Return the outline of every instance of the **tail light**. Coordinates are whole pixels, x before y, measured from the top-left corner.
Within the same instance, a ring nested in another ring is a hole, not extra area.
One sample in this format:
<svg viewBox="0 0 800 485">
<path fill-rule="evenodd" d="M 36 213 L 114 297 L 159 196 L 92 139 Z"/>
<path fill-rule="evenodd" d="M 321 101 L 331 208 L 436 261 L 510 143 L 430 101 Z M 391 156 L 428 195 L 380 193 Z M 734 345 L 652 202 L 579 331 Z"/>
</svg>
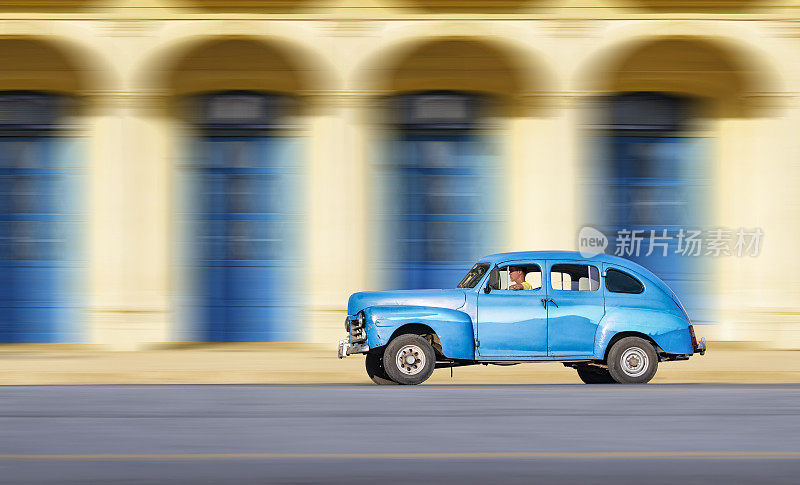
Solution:
<svg viewBox="0 0 800 485">
<path fill-rule="evenodd" d="M 691 338 L 692 345 L 693 349 L 697 348 L 698 345 L 694 330 L 692 325 L 688 325 L 690 326 L 688 327 Z"/>
</svg>

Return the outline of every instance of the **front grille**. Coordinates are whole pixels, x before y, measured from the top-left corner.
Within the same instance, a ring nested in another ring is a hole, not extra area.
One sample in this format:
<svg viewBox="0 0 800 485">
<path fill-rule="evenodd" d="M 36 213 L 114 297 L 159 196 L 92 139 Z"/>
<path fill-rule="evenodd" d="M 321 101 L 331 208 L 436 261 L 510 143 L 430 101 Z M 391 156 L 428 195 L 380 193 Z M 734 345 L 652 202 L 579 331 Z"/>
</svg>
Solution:
<svg viewBox="0 0 800 485">
<path fill-rule="evenodd" d="M 366 341 L 366 332 L 363 324 L 360 323 L 358 317 L 356 317 L 350 320 L 350 339 L 351 343 L 360 343 Z"/>
</svg>

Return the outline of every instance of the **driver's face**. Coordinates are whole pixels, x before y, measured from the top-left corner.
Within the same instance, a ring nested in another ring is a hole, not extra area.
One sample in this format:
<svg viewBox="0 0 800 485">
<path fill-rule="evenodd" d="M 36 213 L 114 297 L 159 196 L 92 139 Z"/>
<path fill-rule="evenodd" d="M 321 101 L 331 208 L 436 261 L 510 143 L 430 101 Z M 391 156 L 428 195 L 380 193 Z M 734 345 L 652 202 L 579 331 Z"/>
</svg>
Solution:
<svg viewBox="0 0 800 485">
<path fill-rule="evenodd" d="M 510 267 L 509 270 L 509 274 L 511 279 L 515 281 L 517 281 L 523 278 L 523 272 L 522 268 L 518 267 Z"/>
</svg>

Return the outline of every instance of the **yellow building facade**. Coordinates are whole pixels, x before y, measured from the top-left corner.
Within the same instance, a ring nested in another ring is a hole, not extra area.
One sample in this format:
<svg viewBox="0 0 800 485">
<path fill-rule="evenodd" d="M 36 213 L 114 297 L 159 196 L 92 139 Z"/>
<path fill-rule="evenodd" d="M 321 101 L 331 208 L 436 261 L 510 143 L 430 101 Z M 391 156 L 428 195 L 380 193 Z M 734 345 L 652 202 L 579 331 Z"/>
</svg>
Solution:
<svg viewBox="0 0 800 485">
<path fill-rule="evenodd" d="M 500 142 L 503 226 L 496 250 L 577 249 L 579 228 L 587 223 L 581 178 L 592 158 L 586 130 L 592 123 L 592 102 L 600 96 L 625 92 L 666 92 L 690 95 L 704 100 L 703 124 L 696 135 L 709 140 L 709 219 L 716 228 L 760 228 L 764 235 L 758 256 L 712 258 L 708 275 L 717 323 L 697 331 L 712 340 L 757 340 L 782 348 L 800 348 L 800 265 L 792 250 L 800 245 L 800 138 L 795 134 L 800 122 L 800 2 L 623 0 L 602 2 L 561 1 L 333 0 L 278 1 L 144 0 L 94 1 L 44 0 L 37 2 L 0 1 L 0 91 L 36 91 L 72 94 L 80 103 L 70 124 L 85 147 L 86 273 L 80 284 L 86 297 L 80 341 L 127 350 L 182 339 L 181 327 L 191 324 L 180 308 L 179 169 L 186 156 L 189 131 L 179 104 L 187 95 L 218 91 L 258 91 L 289 94 L 300 102 L 291 133 L 302 140 L 302 258 L 286 290 L 303 292 L 299 322 L 286 323 L 302 329 L 300 340 L 332 344 L 340 337 L 348 294 L 376 287 L 373 164 L 384 138 L 383 103 L 387 96 L 420 91 L 483 92 L 498 101 L 491 117 L 493 134 Z"/>
</svg>

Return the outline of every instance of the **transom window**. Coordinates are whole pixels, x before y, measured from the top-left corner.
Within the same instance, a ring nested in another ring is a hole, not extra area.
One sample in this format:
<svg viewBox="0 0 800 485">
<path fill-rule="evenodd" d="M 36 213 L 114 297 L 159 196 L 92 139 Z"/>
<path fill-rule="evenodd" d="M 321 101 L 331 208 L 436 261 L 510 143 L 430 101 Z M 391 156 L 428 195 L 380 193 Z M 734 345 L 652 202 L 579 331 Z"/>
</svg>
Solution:
<svg viewBox="0 0 800 485">
<path fill-rule="evenodd" d="M 572 264 L 556 264 L 552 266 L 550 276 L 552 289 L 566 291 L 595 291 L 600 288 L 599 271 L 596 267 L 590 265 Z"/>
</svg>

